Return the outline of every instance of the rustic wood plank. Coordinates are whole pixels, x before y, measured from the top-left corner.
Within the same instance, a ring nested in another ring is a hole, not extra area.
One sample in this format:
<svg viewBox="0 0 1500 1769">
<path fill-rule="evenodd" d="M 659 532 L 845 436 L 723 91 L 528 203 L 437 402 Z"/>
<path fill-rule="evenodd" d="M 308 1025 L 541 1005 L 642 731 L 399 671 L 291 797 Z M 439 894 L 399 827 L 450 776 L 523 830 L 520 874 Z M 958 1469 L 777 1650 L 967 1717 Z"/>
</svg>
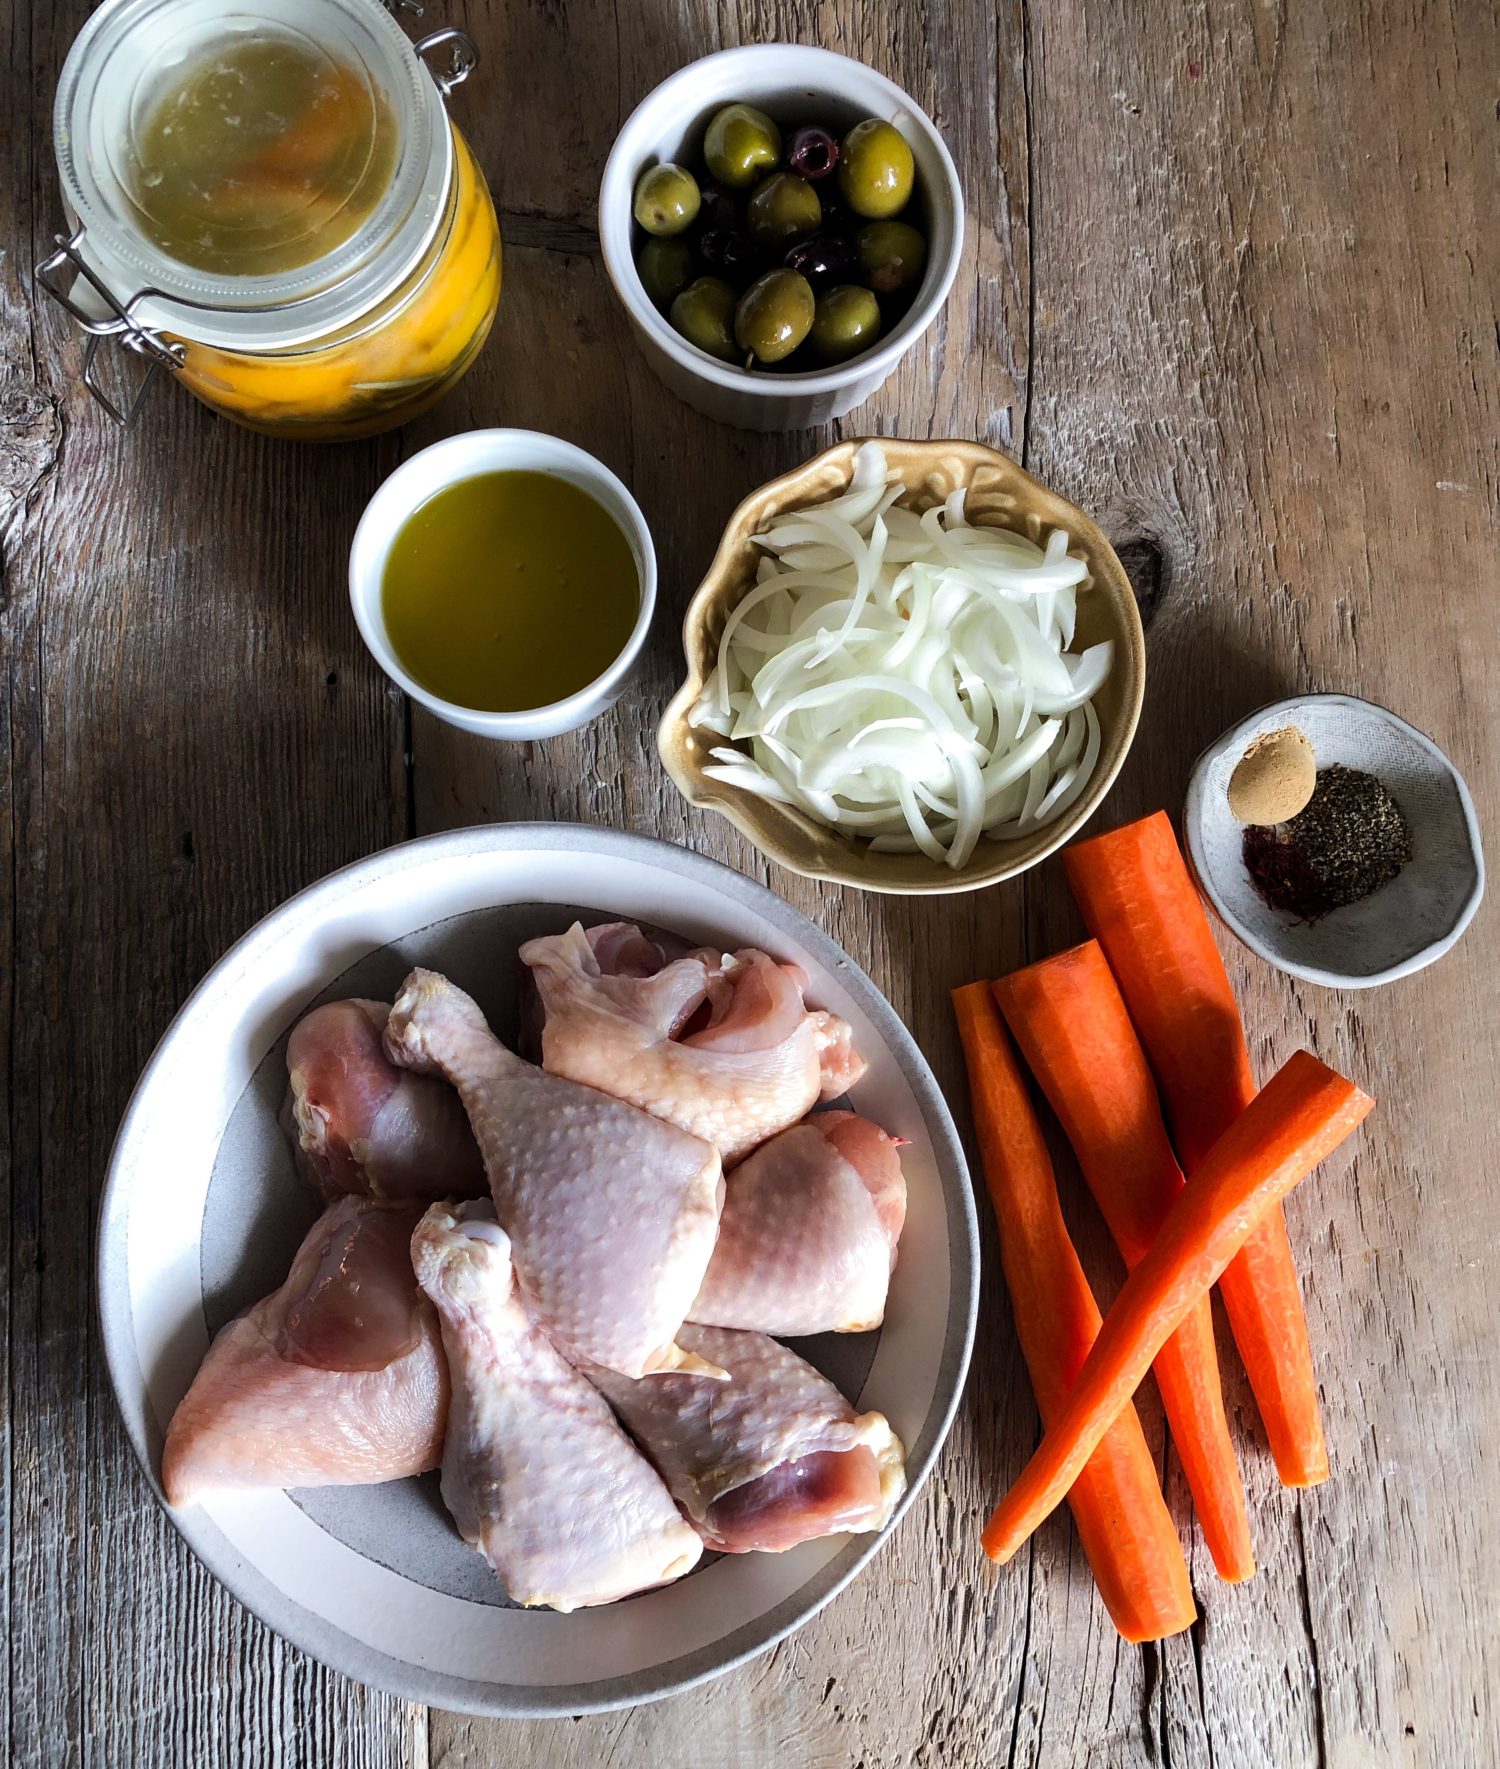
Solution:
<svg viewBox="0 0 1500 1769">
<path fill-rule="evenodd" d="M 1116 817 L 1178 801 L 1192 756 L 1230 720 L 1295 687 L 1350 687 L 1407 714 L 1451 750 L 1484 802 L 1494 803 L 1494 761 L 1474 742 L 1472 708 L 1494 705 L 1496 665 L 1469 642 L 1473 602 L 1442 587 L 1479 581 L 1494 557 L 1495 387 L 1490 339 L 1496 262 L 1480 159 L 1494 21 L 1390 6 L 1112 11 L 1078 4 L 1033 11 L 1037 311 L 1029 465 L 1129 540 L 1154 587 L 1150 677 L 1141 737 L 1110 807 Z M 1487 1114 L 1471 1093 L 1495 994 L 1479 934 L 1436 971 L 1363 997 L 1296 986 L 1225 941 L 1263 1075 L 1302 1041 L 1364 1079 L 1382 1106 L 1354 1161 L 1334 1162 L 1289 1203 L 1327 1408 L 1336 1479 L 1301 1499 L 1278 1491 L 1262 1448 L 1246 1464 L 1262 1572 L 1242 1591 L 1217 1587 L 1199 1549 L 1193 1567 L 1208 1613 L 1191 1644 L 1170 1643 L 1156 1708 L 1173 1763 L 1226 1749 L 1242 1764 L 1480 1761 L 1497 1751 L 1492 1688 L 1474 1618 L 1496 1612 L 1495 1569 L 1480 1544 L 1500 1487 L 1480 1463 L 1475 1421 L 1497 1409 L 1494 1367 L 1483 1368 L 1484 1252 L 1496 1246 L 1492 1223 L 1475 1232 L 1472 1189 Z M 1030 896 L 1037 948 L 1050 950 L 1078 927 L 1053 865 Z M 1259 1448 L 1254 1411 L 1233 1360 L 1231 1400 Z"/>
<path fill-rule="evenodd" d="M 93 1214 L 115 1126 L 135 1077 L 176 1008 L 222 949 L 288 893 L 405 831 L 401 704 L 358 668 L 342 583 L 348 531 L 382 470 L 375 447 L 327 452 L 280 448 L 224 425 L 182 397 L 158 397 L 131 437 L 105 424 L 77 382 L 77 351 L 55 311 L 30 285 L 30 268 L 60 220 L 47 121 L 58 68 L 87 5 L 6 9 L 8 89 L 0 182 L 7 208 L 1 296 L 0 496 L 7 729 L 5 1023 L 10 1120 L 7 1290 L 13 1329 L 7 1366 L 8 1759 L 19 1765 L 417 1762 L 413 1710 L 329 1674 L 256 1624 L 191 1558 L 150 1497 L 119 1428 L 92 1322 Z"/>
<path fill-rule="evenodd" d="M 1025 105 L 1019 16 L 966 13 L 924 26 L 900 14 L 893 44 L 863 11 L 791 9 L 773 19 L 684 21 L 678 44 L 624 42 L 620 111 L 698 48 L 759 36 L 817 40 L 865 57 L 907 83 L 949 134 L 972 202 L 965 264 L 944 319 L 878 398 L 843 425 L 808 435 L 761 437 L 709 424 L 665 394 L 638 357 L 597 255 L 554 224 L 546 237 L 535 219 L 551 185 L 529 164 L 507 164 L 490 115 L 464 114 L 485 164 L 498 166 L 504 213 L 528 217 L 524 245 L 510 247 L 501 325 L 460 395 L 463 423 L 512 422 L 554 431 L 595 450 L 631 484 L 655 532 L 661 570 L 661 613 L 645 665 L 612 719 L 543 745 L 491 746 L 463 737 L 418 711 L 413 723 L 418 828 L 533 815 L 632 827 L 684 842 L 761 879 L 831 930 L 873 975 L 951 1083 L 960 1073 L 946 991 L 981 964 L 997 971 L 1023 958 L 1020 890 L 934 905 L 837 893 L 771 869 L 725 825 L 689 815 L 653 762 L 655 715 L 680 676 L 679 619 L 734 501 L 759 483 L 839 436 L 863 431 L 974 435 L 1017 448 L 1023 430 L 1028 304 Z M 1108 1752 L 1141 1744 L 1146 1672 L 1138 1655 L 1125 1653 L 1072 1564 L 1077 1552 L 1065 1528 L 1050 1540 L 1026 1582 L 993 1574 L 975 1550 L 974 1523 L 1005 1463 L 1001 1447 L 1030 1443 L 1036 1417 L 998 1287 L 985 1288 L 981 1357 L 940 1475 L 869 1576 L 768 1659 L 669 1704 L 560 1727 L 433 1718 L 435 1759 L 518 1764 L 541 1752 L 563 1763 L 674 1761 L 727 1765 L 782 1762 L 790 1739 L 808 1763 L 986 1760 L 998 1739 L 1025 1743 L 1023 1664 L 1028 1639 L 1042 1660 L 1029 1673 L 1043 1689 L 1048 1658 L 1069 1684 L 1072 1737 Z M 547 21 L 511 14 L 506 49 L 528 68 L 546 55 Z M 546 113 L 523 84 L 503 128 L 526 138 Z M 579 79 L 588 80 L 590 45 L 613 40 L 573 15 Z M 443 411 L 406 438 L 413 448 L 456 425 Z M 607 150 L 617 118 L 597 119 L 596 165 Z M 567 339 L 539 357 L 536 338 Z M 988 77 L 977 84 L 960 72 L 978 64 Z"/>
</svg>

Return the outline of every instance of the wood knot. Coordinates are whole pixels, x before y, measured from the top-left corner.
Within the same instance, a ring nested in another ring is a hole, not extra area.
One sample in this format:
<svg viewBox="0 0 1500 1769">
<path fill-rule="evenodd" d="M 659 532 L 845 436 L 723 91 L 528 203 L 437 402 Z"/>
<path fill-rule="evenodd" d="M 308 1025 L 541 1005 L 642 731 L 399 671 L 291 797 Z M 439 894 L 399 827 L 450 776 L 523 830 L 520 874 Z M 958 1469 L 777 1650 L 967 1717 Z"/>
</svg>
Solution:
<svg viewBox="0 0 1500 1769">
<path fill-rule="evenodd" d="M 1170 586 L 1170 569 L 1165 555 L 1157 542 L 1147 536 L 1117 543 L 1116 552 L 1130 582 L 1144 628 L 1149 629 Z"/>
<path fill-rule="evenodd" d="M 65 429 L 59 404 L 53 396 L 34 384 L 17 383 L 0 388 L 0 517 L 8 516 L 16 505 L 24 503 L 57 463 Z"/>
</svg>

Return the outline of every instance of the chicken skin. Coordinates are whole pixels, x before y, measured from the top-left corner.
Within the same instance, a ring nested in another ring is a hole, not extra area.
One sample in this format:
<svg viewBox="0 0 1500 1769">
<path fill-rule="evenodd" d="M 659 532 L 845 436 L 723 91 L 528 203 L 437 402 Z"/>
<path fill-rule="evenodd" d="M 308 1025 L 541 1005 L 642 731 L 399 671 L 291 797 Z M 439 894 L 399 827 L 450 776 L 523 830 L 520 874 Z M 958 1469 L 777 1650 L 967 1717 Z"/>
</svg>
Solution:
<svg viewBox="0 0 1500 1769">
<path fill-rule="evenodd" d="M 849 1112 L 819 1112 L 763 1145 L 728 1175 L 719 1239 L 689 1318 L 697 1322 L 787 1336 L 867 1330 L 881 1324 L 906 1208 L 906 1188 L 896 1144 L 876 1124 Z"/>
<path fill-rule="evenodd" d="M 681 1577 L 702 1555 L 699 1538 L 680 1516 L 666 1487 L 619 1426 L 604 1399 L 563 1359 L 529 1317 L 513 1285 L 509 1240 L 488 1203 L 433 1206 L 422 1219 L 410 1244 L 419 1283 L 437 1307 L 454 1386 L 441 1474 L 443 1498 L 464 1538 L 483 1553 L 515 1602 L 563 1611 L 601 1604 Z"/>
<path fill-rule="evenodd" d="M 834 1533 L 871 1531 L 882 1527 L 905 1486 L 904 1452 L 883 1414 L 857 1414 L 832 1383 L 794 1353 L 762 1334 L 686 1326 L 681 1339 L 703 1359 L 730 1372 L 724 1385 L 685 1372 L 633 1381 L 594 1369 L 588 1373 L 635 1437 L 706 1544 L 722 1552 L 779 1551 Z"/>
<path fill-rule="evenodd" d="M 804 1006 L 805 974 L 752 948 L 728 956 L 704 950 L 673 958 L 629 924 L 617 923 L 530 940 L 519 951 L 536 984 L 542 1013 L 541 1059 L 548 1072 L 603 1090 L 715 1144 L 727 1166 L 802 1117 L 819 1100 L 836 1098 L 856 1081 L 866 1066 L 853 1050 L 850 1028 L 840 1017 Z"/>
<path fill-rule="evenodd" d="M 172 1505 L 187 1506 L 211 1489 L 377 1483 L 435 1468 L 440 1460 L 450 1384 L 434 1311 L 413 1277 L 408 1245 L 422 1206 L 349 1197 L 332 1204 L 308 1233 L 281 1288 L 222 1329 L 168 1428 L 162 1463 L 162 1484 Z"/>
<path fill-rule="evenodd" d="M 382 1042 L 389 1010 L 385 1003 L 352 999 L 330 1003 L 311 1011 L 295 1026 L 288 1044 L 289 1112 L 301 1172 L 328 1199 L 346 1194 L 430 1199 L 482 1195 L 485 1189 L 484 1167 L 465 1113 L 453 1088 L 438 1078 L 413 1074 L 390 1062 Z"/>
<path fill-rule="evenodd" d="M 633 1376 L 695 1364 L 673 1341 L 701 1284 L 717 1235 L 722 1182 L 719 1154 L 708 1143 L 596 1089 L 545 1073 L 501 1046 L 471 998 L 437 974 L 416 969 L 407 979 L 390 1014 L 385 1041 L 394 1061 L 422 1073 L 441 1073 L 457 1088 L 482 1151 L 499 1220 L 510 1240 L 516 1278 L 529 1312 L 565 1355 Z"/>
</svg>

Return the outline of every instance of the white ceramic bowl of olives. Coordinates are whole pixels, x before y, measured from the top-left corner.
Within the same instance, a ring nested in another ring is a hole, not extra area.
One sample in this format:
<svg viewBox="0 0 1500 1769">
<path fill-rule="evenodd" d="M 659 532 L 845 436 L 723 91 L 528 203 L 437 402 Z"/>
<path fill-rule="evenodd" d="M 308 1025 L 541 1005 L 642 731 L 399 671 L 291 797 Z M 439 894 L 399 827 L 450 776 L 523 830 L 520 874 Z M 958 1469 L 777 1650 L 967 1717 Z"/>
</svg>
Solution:
<svg viewBox="0 0 1500 1769">
<path fill-rule="evenodd" d="M 865 65 L 823 49 L 777 43 L 723 51 L 683 68 L 646 97 L 621 129 L 604 171 L 598 225 L 606 267 L 655 372 L 686 403 L 721 421 L 762 431 L 809 427 L 842 415 L 871 396 L 932 322 L 949 292 L 963 247 L 963 201 L 952 159 L 932 122 L 900 87 Z"/>
</svg>

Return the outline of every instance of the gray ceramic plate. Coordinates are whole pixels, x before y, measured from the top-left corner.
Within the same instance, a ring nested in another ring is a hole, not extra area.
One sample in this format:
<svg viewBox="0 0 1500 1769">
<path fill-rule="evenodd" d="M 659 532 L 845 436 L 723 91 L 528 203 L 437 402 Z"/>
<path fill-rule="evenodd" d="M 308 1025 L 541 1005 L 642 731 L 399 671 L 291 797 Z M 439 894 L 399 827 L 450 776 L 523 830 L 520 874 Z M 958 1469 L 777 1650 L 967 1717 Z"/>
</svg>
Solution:
<svg viewBox="0 0 1500 1769">
<path fill-rule="evenodd" d="M 719 1557 L 674 1586 L 610 1607 L 566 1616 L 511 1607 L 483 1562 L 458 1540 L 430 1477 L 378 1487 L 228 1494 L 170 1517 L 202 1561 L 255 1615 L 326 1664 L 413 1701 L 495 1715 L 561 1715 L 622 1706 L 676 1692 L 742 1662 L 799 1627 L 866 1565 L 927 1475 L 952 1419 L 971 1349 L 978 1281 L 974 1209 L 963 1158 L 948 1112 L 927 1065 L 886 1001 L 833 941 L 767 890 L 708 860 L 638 836 L 559 825 L 517 825 L 454 832 L 394 848 L 335 874 L 285 904 L 242 939 L 208 975 L 165 1035 L 133 1095 L 113 1153 L 99 1233 L 100 1314 L 110 1372 L 133 1444 L 156 1493 L 163 1430 L 219 1325 L 277 1284 L 315 1207 L 297 1181 L 276 1119 L 284 1085 L 284 1038 L 311 1003 L 352 993 L 387 997 L 413 963 L 448 971 L 477 997 L 503 1035 L 510 1032 L 518 942 L 583 915 L 639 919 L 727 949 L 754 944 L 806 968 L 811 1001 L 847 1016 L 871 1067 L 850 1102 L 905 1139 L 910 1211 L 882 1332 L 806 1342 L 801 1346 L 862 1407 L 883 1410 L 908 1448 L 909 1493 L 882 1535 L 835 1538 L 781 1554 Z"/>
<path fill-rule="evenodd" d="M 1464 778 L 1432 740 L 1392 712 L 1374 703 L 1340 694 L 1298 696 L 1267 705 L 1227 731 L 1199 757 L 1189 782 L 1183 822 L 1190 863 L 1205 893 L 1224 922 L 1252 951 L 1290 975 L 1333 988 L 1366 988 L 1408 976 L 1444 956 L 1465 932 L 1484 894 L 1485 868 L 1476 814 Z M 1312 745 L 1320 768 L 1336 763 L 1373 773 L 1387 785 L 1404 813 L 1412 834 L 1413 856 L 1394 879 L 1362 901 L 1309 923 L 1271 909 L 1258 895 L 1242 857 L 1243 829 L 1228 808 L 1227 787 L 1234 768 L 1254 739 L 1287 726 L 1299 728 Z"/>
</svg>

